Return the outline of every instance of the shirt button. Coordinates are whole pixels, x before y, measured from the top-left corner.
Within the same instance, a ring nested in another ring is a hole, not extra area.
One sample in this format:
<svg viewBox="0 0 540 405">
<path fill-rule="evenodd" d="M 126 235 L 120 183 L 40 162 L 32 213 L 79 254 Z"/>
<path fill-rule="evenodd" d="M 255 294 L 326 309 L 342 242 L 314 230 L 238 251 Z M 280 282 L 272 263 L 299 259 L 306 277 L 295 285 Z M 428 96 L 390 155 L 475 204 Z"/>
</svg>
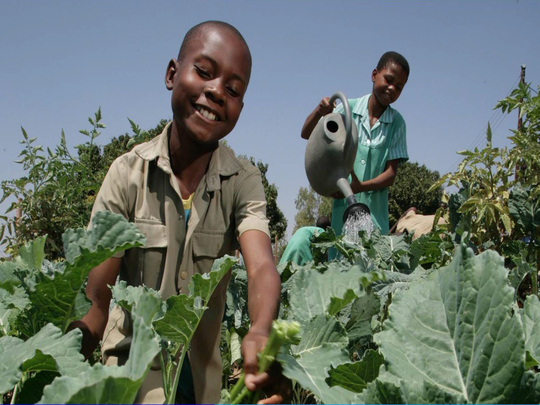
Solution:
<svg viewBox="0 0 540 405">
<path fill-rule="evenodd" d="M 184 281 L 187 277 L 187 272 L 183 271 L 181 273 L 181 277 Z"/>
<path fill-rule="evenodd" d="M 368 138 L 366 141 L 367 145 L 370 145 L 370 141 Z"/>
<path fill-rule="evenodd" d="M 361 161 L 362 166 L 363 165 L 367 164 L 366 163 L 366 162 L 363 158 Z"/>
</svg>

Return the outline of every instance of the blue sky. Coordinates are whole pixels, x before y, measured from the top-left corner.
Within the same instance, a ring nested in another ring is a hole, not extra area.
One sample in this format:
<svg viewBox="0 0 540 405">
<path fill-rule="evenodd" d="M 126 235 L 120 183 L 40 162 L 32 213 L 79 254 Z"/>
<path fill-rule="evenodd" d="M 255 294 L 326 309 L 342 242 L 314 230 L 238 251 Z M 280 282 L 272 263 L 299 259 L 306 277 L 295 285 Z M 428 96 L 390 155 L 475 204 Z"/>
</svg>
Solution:
<svg viewBox="0 0 540 405">
<path fill-rule="evenodd" d="M 167 62 L 176 55 L 183 36 L 190 27 L 204 20 L 217 19 L 232 23 L 244 35 L 252 51 L 253 71 L 240 121 L 227 140 L 237 153 L 252 156 L 269 164 L 268 179 L 279 187 L 278 203 L 289 221 L 289 235 L 294 225 L 295 201 L 299 188 L 308 186 L 303 160 L 306 142 L 300 138 L 300 131 L 306 117 L 323 97 L 341 89 L 350 99 L 371 92 L 370 74 L 382 53 L 392 50 L 402 53 L 409 61 L 411 68 L 410 78 L 400 98 L 394 105 L 405 118 L 410 159 L 442 174 L 456 168 L 459 158 L 456 151 L 484 145 L 487 121 L 491 121 L 496 146 L 508 146 L 509 128 L 516 127 L 517 113 L 505 117 L 493 109 L 498 100 L 505 97 L 517 83 L 522 63 L 527 66 L 526 80 L 536 87 L 540 82 L 540 50 L 538 45 L 540 13 L 540 1 L 329 1 L 259 1 L 165 0 L 51 1 L 3 0 L 0 5 L 0 181 L 22 176 L 22 168 L 13 162 L 20 151 L 21 126 L 42 145 L 51 147 L 59 143 L 61 130 L 65 130 L 69 146 L 74 146 L 85 141 L 78 129 L 88 128 L 87 118 L 100 107 L 106 127 L 97 143 L 104 145 L 113 137 L 130 131 L 128 117 L 144 128 L 154 127 L 162 118 L 171 119 L 170 96 L 163 83 Z"/>
</svg>

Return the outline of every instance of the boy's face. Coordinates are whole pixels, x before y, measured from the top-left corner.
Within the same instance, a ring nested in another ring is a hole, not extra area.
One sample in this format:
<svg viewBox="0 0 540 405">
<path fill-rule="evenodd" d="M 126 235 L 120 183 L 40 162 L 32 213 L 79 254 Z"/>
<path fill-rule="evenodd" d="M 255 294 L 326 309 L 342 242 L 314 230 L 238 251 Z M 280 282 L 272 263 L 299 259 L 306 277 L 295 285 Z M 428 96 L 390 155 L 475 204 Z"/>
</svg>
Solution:
<svg viewBox="0 0 540 405">
<path fill-rule="evenodd" d="M 177 133 L 187 136 L 196 143 L 211 146 L 227 135 L 235 126 L 243 106 L 243 98 L 249 82 L 251 67 L 247 49 L 244 44 L 236 35 L 225 29 L 210 26 L 202 28 L 187 45 L 181 61 L 172 60 L 169 64 L 165 80 L 167 88 L 173 92 L 171 102 Z"/>
<path fill-rule="evenodd" d="M 379 71 L 375 68 L 372 73 L 373 88 L 373 92 L 377 100 L 381 105 L 386 106 L 390 105 L 398 99 L 408 79 L 407 75 L 403 69 L 398 65 L 394 63 L 389 63 L 388 65 Z"/>
</svg>

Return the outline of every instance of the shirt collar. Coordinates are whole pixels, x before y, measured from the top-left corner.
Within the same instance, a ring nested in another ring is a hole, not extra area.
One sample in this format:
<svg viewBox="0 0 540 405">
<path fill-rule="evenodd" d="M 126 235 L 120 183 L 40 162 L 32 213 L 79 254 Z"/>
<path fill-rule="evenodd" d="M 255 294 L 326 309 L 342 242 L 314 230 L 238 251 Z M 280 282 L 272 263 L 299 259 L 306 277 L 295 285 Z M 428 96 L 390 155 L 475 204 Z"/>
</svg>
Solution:
<svg viewBox="0 0 540 405">
<path fill-rule="evenodd" d="M 221 188 L 220 176 L 228 177 L 240 171 L 242 167 L 238 160 L 231 149 L 220 142 L 218 147 L 213 153 L 208 167 L 206 180 L 209 191 L 214 191 Z M 161 134 L 150 141 L 137 146 L 134 151 L 138 156 L 145 160 L 150 161 L 157 160 L 157 166 L 163 170 L 166 174 L 172 174 L 172 169 L 169 152 L 169 138 L 172 125 L 172 121 L 166 125 Z"/>
<path fill-rule="evenodd" d="M 359 99 L 358 99 L 351 111 L 355 114 L 359 116 L 369 118 L 368 106 L 369 98 L 372 96 L 369 94 Z M 384 123 L 392 123 L 395 114 L 395 110 L 390 106 L 388 106 L 379 119 L 379 122 Z"/>
</svg>

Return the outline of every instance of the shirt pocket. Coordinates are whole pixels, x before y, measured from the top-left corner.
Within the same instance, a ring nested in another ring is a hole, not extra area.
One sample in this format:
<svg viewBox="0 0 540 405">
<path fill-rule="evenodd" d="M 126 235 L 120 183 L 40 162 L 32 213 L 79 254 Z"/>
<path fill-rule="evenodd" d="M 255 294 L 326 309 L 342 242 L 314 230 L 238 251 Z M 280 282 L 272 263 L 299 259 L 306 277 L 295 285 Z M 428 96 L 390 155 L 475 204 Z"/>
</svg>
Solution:
<svg viewBox="0 0 540 405">
<path fill-rule="evenodd" d="M 146 238 L 146 242 L 145 246 L 138 248 L 137 263 L 138 278 L 142 281 L 143 284 L 154 289 L 159 290 L 161 286 L 163 275 L 165 268 L 165 262 L 168 244 L 167 229 L 165 225 L 156 219 L 149 219 L 135 218 L 134 222 L 140 232 L 144 234 Z"/>
<path fill-rule="evenodd" d="M 378 136 L 371 140 L 368 139 L 363 142 L 363 145 L 371 149 L 381 149 L 386 147 L 387 141 L 387 136 L 383 133 L 378 135 Z"/>
<path fill-rule="evenodd" d="M 200 230 L 202 231 L 195 232 L 192 237 L 192 241 L 194 260 L 202 259 L 206 258 L 214 260 L 230 253 L 234 249 L 231 242 L 234 231 L 229 230 L 221 232 L 219 231 L 208 231 Z"/>
<path fill-rule="evenodd" d="M 234 243 L 235 233 L 232 229 L 223 232 L 217 231 L 204 231 L 204 230 L 193 234 L 192 238 L 193 248 L 193 269 L 194 273 L 204 274 L 211 271 L 214 261 L 228 254 L 233 256 L 236 245 L 238 244 Z M 232 273 L 229 271 L 220 282 L 213 293 L 208 305 L 212 311 L 221 307 L 224 302 L 227 287 Z"/>
</svg>

